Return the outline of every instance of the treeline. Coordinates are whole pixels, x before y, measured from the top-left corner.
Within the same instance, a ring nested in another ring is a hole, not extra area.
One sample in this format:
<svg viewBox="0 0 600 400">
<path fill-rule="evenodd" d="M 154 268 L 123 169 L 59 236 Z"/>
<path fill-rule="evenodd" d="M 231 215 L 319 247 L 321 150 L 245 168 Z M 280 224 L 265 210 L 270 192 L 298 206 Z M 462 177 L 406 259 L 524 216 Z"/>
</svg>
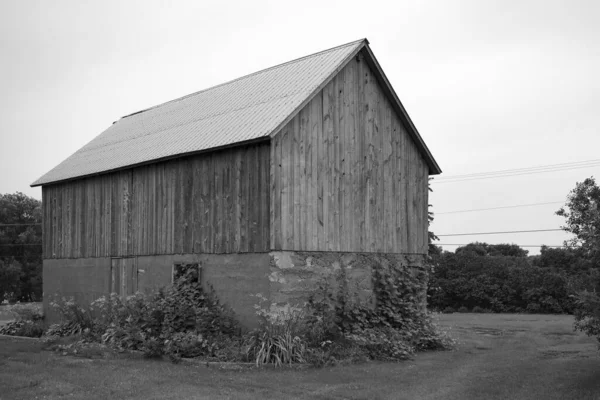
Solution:
<svg viewBox="0 0 600 400">
<path fill-rule="evenodd" d="M 491 245 L 484 243 L 472 243 L 453 252 L 442 252 L 440 248 L 434 248 L 432 254 L 433 263 L 428 290 L 428 304 L 431 309 L 448 312 L 459 311 L 525 313 L 574 313 L 577 299 L 573 296 L 590 282 L 598 281 L 598 270 L 578 249 L 542 247 L 540 256 L 528 256 L 528 251 L 512 244 Z"/>
<path fill-rule="evenodd" d="M 14 302 L 21 301 L 40 301 L 42 297 L 42 264 L 41 201 L 18 192 L 14 194 L 0 194 L 0 303 L 4 301 Z"/>
</svg>

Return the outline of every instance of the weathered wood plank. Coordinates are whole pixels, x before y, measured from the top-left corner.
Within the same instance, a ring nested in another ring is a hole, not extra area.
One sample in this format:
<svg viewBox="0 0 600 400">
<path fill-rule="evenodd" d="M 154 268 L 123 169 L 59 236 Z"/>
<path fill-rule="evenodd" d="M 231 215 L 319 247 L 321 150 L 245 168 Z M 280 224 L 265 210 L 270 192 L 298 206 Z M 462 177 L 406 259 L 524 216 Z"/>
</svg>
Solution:
<svg viewBox="0 0 600 400">
<path fill-rule="evenodd" d="M 323 171 L 325 163 L 324 158 L 323 135 L 323 113 L 322 94 L 318 94 L 312 102 L 311 121 L 312 130 L 311 139 L 311 152 L 310 150 L 312 171 L 311 190 L 313 198 L 313 202 L 312 221 L 313 225 L 312 234 L 313 234 L 311 250 L 316 251 L 324 248 L 324 230 L 323 213 L 324 207 L 323 184 Z"/>
<path fill-rule="evenodd" d="M 333 84 L 329 83 L 322 91 L 323 106 L 323 110 L 322 114 L 323 118 L 323 171 L 324 175 L 323 179 L 323 229 L 324 243 L 321 248 L 329 251 L 333 250 L 334 241 L 333 232 L 333 218 L 335 210 L 333 199 L 334 199 L 332 191 L 333 184 L 334 158 L 334 151 L 333 138 L 334 134 L 333 127 L 333 121 L 335 117 L 333 114 L 334 102 Z"/>
<path fill-rule="evenodd" d="M 270 161 L 271 167 L 271 199 L 270 203 L 271 207 L 270 237 L 271 247 L 272 250 L 282 250 L 282 216 L 281 212 L 282 204 L 282 172 L 282 148 L 281 143 L 282 134 L 275 136 L 271 142 L 271 157 Z"/>
</svg>

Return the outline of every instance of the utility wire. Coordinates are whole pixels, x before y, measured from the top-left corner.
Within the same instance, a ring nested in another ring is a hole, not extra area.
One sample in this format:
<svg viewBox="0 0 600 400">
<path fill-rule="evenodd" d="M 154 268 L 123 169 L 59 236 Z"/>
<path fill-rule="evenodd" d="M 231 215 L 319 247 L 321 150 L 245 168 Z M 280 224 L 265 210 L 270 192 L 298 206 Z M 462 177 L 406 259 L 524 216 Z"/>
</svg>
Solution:
<svg viewBox="0 0 600 400">
<path fill-rule="evenodd" d="M 540 247 L 544 246 L 554 248 L 566 248 L 566 246 L 562 245 L 521 245 L 517 244 L 517 246 L 522 247 Z M 440 246 L 465 246 L 469 244 L 460 244 L 440 243 L 432 243 L 432 244 Z"/>
<path fill-rule="evenodd" d="M 502 234 L 515 233 L 525 233 L 540 232 L 559 231 L 563 231 L 563 229 L 540 229 L 538 230 L 528 230 L 512 231 L 490 232 L 467 233 L 447 234 L 436 234 L 436 236 L 440 237 L 445 236 L 443 237 L 456 236 L 462 236 L 485 235 Z"/>
<path fill-rule="evenodd" d="M 594 160 L 589 160 L 576 162 L 555 164 L 544 165 L 531 167 L 518 168 L 478 173 L 458 175 L 454 175 L 450 176 L 442 177 L 439 179 L 450 179 L 468 177 L 484 175 L 505 173 L 520 172 L 541 169 L 563 167 L 567 167 L 575 165 L 594 163 L 600 163 L 600 159 L 596 159 Z"/>
<path fill-rule="evenodd" d="M 435 215 L 449 214 L 462 213 L 471 212 L 484 211 L 500 209 L 516 208 L 523 207 L 527 207 L 544 205 L 555 204 L 564 204 L 564 201 L 558 201 L 554 202 L 534 203 L 524 204 L 504 206 L 494 207 L 490 208 L 472 209 L 462 210 L 443 212 L 434 212 Z"/>
<path fill-rule="evenodd" d="M 556 172 L 577 169 L 595 167 L 600 166 L 600 160 L 592 160 L 584 162 L 564 164 L 559 164 L 536 167 L 518 169 L 494 171 L 475 174 L 456 175 L 452 176 L 441 177 L 437 179 L 433 179 L 431 183 L 445 183 L 466 181 L 484 179 L 492 179 L 496 178 L 535 174 L 551 172 Z"/>
</svg>

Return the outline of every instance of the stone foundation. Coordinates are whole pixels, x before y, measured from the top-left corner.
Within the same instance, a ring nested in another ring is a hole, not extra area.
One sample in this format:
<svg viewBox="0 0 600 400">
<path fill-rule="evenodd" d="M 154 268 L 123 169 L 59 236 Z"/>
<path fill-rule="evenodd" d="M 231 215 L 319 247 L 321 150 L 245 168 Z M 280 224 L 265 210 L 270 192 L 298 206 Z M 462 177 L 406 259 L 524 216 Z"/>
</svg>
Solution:
<svg viewBox="0 0 600 400">
<path fill-rule="evenodd" d="M 328 282 L 333 291 L 337 290 L 337 278 L 341 273 L 346 277 L 349 291 L 363 301 L 372 303 L 372 267 L 377 264 L 385 267 L 396 262 L 413 268 L 416 273 L 424 268 L 424 256 L 413 255 L 362 253 L 311 252 L 277 251 L 269 253 L 231 254 L 201 254 L 142 256 L 136 258 L 137 275 L 133 287 L 138 291 L 147 292 L 172 283 L 173 263 L 198 263 L 202 268 L 202 280 L 205 285 L 211 285 L 222 302 L 232 307 L 241 323 L 248 328 L 256 327 L 258 322 L 255 306 L 258 301 L 256 294 L 260 294 L 275 306 L 293 305 L 302 306 L 323 283 Z M 56 296 L 74 297 L 82 306 L 110 292 L 111 284 L 111 258 L 89 258 L 85 259 L 44 259 L 43 275 L 44 281 L 44 306 L 48 322 L 56 322 L 57 318 L 49 311 L 48 302 Z M 421 303 L 425 306 L 425 287 Z"/>
</svg>

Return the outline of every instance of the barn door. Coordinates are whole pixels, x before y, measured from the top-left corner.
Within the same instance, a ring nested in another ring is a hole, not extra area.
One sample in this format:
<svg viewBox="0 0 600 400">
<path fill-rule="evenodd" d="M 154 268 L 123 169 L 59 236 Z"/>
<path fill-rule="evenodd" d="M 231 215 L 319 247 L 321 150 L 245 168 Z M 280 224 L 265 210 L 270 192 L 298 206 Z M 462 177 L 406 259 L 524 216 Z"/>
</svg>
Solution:
<svg viewBox="0 0 600 400">
<path fill-rule="evenodd" d="M 111 282 L 110 289 L 111 293 L 116 293 L 124 298 L 135 293 L 138 288 L 138 275 L 136 258 L 113 258 L 111 266 Z"/>
</svg>

